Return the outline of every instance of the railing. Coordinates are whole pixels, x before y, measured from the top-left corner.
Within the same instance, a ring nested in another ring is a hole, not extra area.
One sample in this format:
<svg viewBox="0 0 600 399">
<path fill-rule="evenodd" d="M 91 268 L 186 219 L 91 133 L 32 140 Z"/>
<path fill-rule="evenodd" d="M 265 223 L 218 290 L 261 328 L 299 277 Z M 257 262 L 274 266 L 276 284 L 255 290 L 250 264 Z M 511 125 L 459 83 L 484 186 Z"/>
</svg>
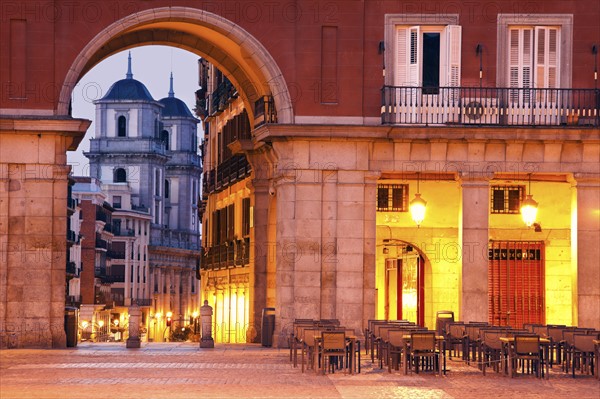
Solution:
<svg viewBox="0 0 600 399">
<path fill-rule="evenodd" d="M 255 128 L 264 124 L 271 123 L 277 123 L 277 116 L 273 96 L 263 96 L 255 102 L 255 117 L 254 126 Z"/>
<path fill-rule="evenodd" d="M 105 251 L 108 247 L 107 241 L 100 239 L 96 239 L 95 242 L 95 248 L 98 249 L 105 249 Z"/>
<path fill-rule="evenodd" d="M 381 116 L 383 124 L 452 125 L 542 126 L 561 126 L 600 127 L 600 89 L 554 89 L 508 88 L 452 87 L 410 87 L 384 86 L 382 90 Z"/>
<path fill-rule="evenodd" d="M 71 261 L 66 264 L 66 274 L 77 276 L 77 267 L 76 263 Z"/>
<path fill-rule="evenodd" d="M 211 101 L 210 106 L 209 115 L 213 115 L 224 110 L 229 101 L 237 97 L 237 91 L 231 82 L 225 80 L 219 84 L 215 90 L 211 95 Z"/>
<path fill-rule="evenodd" d="M 149 208 L 143 205 L 136 205 L 132 204 L 131 207 L 132 210 L 135 211 L 148 213 L 149 212 Z"/>
<path fill-rule="evenodd" d="M 69 241 L 71 243 L 77 243 L 78 241 L 78 236 L 74 231 L 70 230 L 68 230 L 67 233 L 67 241 Z"/>
<path fill-rule="evenodd" d="M 191 250 L 200 250 L 200 237 L 199 233 L 195 233 L 184 231 L 167 229 L 159 227 L 159 225 L 152 225 L 150 241 L 151 245 Z"/>
<path fill-rule="evenodd" d="M 109 250 L 107 253 L 107 257 L 108 257 L 111 259 L 125 259 L 125 251 L 119 251 Z"/>
<path fill-rule="evenodd" d="M 251 167 L 246 158 L 245 155 L 235 155 L 218 165 L 216 170 L 211 170 L 204 173 L 203 180 L 203 193 L 210 193 L 222 190 L 234 183 L 250 175 L 251 171 Z"/>
<path fill-rule="evenodd" d="M 95 153 L 126 153 L 130 152 L 141 153 L 153 153 L 161 155 L 166 155 L 165 143 L 161 140 L 156 138 L 125 138 L 121 137 L 117 138 L 107 138 L 105 137 L 100 139 L 90 139 L 90 152 Z"/>
<path fill-rule="evenodd" d="M 114 231 L 114 235 L 117 236 L 127 237 L 131 237 L 135 236 L 135 231 L 131 229 L 119 228 L 115 228 Z"/>
<path fill-rule="evenodd" d="M 152 299 L 143 299 L 137 298 L 139 299 L 132 299 L 132 304 L 136 302 L 138 306 L 144 307 L 151 306 L 152 304 Z"/>
<path fill-rule="evenodd" d="M 250 242 L 249 238 L 245 238 L 242 240 L 237 240 L 207 248 L 203 252 L 201 263 L 201 269 L 206 270 L 227 269 L 225 268 L 241 267 L 250 263 Z"/>
<path fill-rule="evenodd" d="M 125 281 L 125 275 L 105 275 L 100 277 L 103 283 L 124 283 Z"/>
<path fill-rule="evenodd" d="M 66 305 L 71 306 L 76 306 L 81 304 L 81 295 L 68 295 L 66 298 Z"/>
<path fill-rule="evenodd" d="M 77 206 L 77 199 L 71 198 L 67 198 L 67 206 L 69 209 L 74 210 Z"/>
</svg>

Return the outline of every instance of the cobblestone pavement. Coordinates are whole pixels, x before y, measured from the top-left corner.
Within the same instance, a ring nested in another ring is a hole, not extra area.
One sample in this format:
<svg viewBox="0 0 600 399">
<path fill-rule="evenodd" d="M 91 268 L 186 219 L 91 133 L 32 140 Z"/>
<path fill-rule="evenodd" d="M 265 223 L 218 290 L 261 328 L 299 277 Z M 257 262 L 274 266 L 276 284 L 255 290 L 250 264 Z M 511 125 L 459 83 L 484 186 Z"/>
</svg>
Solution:
<svg viewBox="0 0 600 399">
<path fill-rule="evenodd" d="M 600 399 L 600 382 L 589 375 L 579 375 L 574 379 L 554 367 L 548 380 L 541 380 L 529 375 L 520 375 L 513 379 L 491 372 L 484 376 L 476 367 L 449 360 L 447 376 L 424 374 L 405 376 L 402 371 L 380 370 L 377 364 L 372 365 L 369 357 L 363 354 L 361 374 L 351 375 L 338 372 L 326 376 L 316 375 L 312 370 L 303 374 L 299 368 L 293 368 L 289 361 L 289 350 L 265 348 L 258 345 L 217 345 L 215 349 L 199 349 L 197 343 L 144 343 L 141 349 L 127 349 L 120 343 L 81 344 L 77 347 L 64 350 L 0 350 L 0 398 L 187 398 L 462 398 L 593 398 Z"/>
</svg>

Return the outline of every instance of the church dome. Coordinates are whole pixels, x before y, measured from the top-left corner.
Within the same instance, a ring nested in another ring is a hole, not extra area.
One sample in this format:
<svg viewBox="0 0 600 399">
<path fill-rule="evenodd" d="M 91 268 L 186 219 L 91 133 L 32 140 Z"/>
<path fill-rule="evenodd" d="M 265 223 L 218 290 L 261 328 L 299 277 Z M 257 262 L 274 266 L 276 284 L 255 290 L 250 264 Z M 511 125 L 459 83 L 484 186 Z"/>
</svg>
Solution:
<svg viewBox="0 0 600 399">
<path fill-rule="evenodd" d="M 119 80 L 112 85 L 105 96 L 100 100 L 126 100 L 149 101 L 154 101 L 150 93 L 144 84 L 137 80 L 133 79 L 133 76 L 131 68 L 131 53 L 129 53 L 128 60 L 128 68 L 125 79 Z"/>
<path fill-rule="evenodd" d="M 145 85 L 139 81 L 132 78 L 127 78 L 118 81 L 113 84 L 106 95 L 101 100 L 135 100 L 154 101 L 151 95 Z"/>
<path fill-rule="evenodd" d="M 194 117 L 189 109 L 183 101 L 177 98 L 173 97 L 166 97 L 158 101 L 165 106 L 162 110 L 162 115 L 165 117 Z"/>
<path fill-rule="evenodd" d="M 185 117 L 194 118 L 191 112 L 184 102 L 174 96 L 173 85 L 173 76 L 171 72 L 170 83 L 170 90 L 167 97 L 160 99 L 159 102 L 164 105 L 162 112 L 163 117 Z"/>
</svg>

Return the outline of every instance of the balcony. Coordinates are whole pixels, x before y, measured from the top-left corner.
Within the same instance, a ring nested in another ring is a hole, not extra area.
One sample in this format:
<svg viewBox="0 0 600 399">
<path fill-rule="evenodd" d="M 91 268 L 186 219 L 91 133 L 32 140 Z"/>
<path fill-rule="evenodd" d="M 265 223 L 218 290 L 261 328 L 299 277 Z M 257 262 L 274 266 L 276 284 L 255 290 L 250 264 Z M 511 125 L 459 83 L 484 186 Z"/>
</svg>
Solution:
<svg viewBox="0 0 600 399">
<path fill-rule="evenodd" d="M 140 298 L 136 299 L 131 299 L 131 304 L 137 303 L 138 306 L 143 307 L 147 307 L 152 306 L 152 299 L 143 299 Z"/>
<path fill-rule="evenodd" d="M 67 208 L 73 212 L 77 206 L 77 200 L 73 198 L 67 198 Z"/>
<path fill-rule="evenodd" d="M 96 249 L 100 249 L 107 250 L 108 248 L 108 244 L 106 240 L 98 239 L 98 237 L 95 241 L 95 247 Z"/>
<path fill-rule="evenodd" d="M 258 127 L 264 124 L 273 123 L 277 123 L 277 116 L 273 96 L 264 96 L 255 102 L 255 115 L 254 128 Z"/>
<path fill-rule="evenodd" d="M 474 125 L 513 126 L 568 126 L 581 128 L 600 127 L 600 89 L 552 89 L 506 88 L 452 87 L 410 87 L 384 86 L 382 90 L 381 116 L 383 125 L 441 125 L 446 126 L 459 125 L 463 126 Z"/>
<path fill-rule="evenodd" d="M 166 154 L 166 149 L 163 141 L 155 138 L 141 138 L 137 137 L 133 138 L 126 138 L 122 137 L 116 138 L 108 138 L 104 137 L 100 139 L 90 139 L 90 149 L 89 153 L 92 155 L 97 154 L 122 154 L 126 153 L 135 154 L 148 154 L 148 153 L 165 156 Z"/>
<path fill-rule="evenodd" d="M 203 253 L 201 264 L 201 270 L 214 270 L 238 267 L 242 267 L 250 263 L 250 241 L 248 237 L 242 240 L 237 240 L 207 248 Z"/>
<path fill-rule="evenodd" d="M 125 255 L 126 255 L 124 251 L 119 251 L 109 250 L 107 253 L 107 257 L 114 260 L 115 259 L 125 259 Z"/>
<path fill-rule="evenodd" d="M 114 230 L 114 234 L 115 236 L 126 237 L 133 237 L 135 236 L 135 232 L 133 229 L 117 228 L 116 229 L 112 229 Z"/>
<path fill-rule="evenodd" d="M 103 283 L 124 283 L 125 281 L 125 275 L 105 275 L 100 277 Z"/>
<path fill-rule="evenodd" d="M 66 274 L 72 276 L 77 277 L 78 275 L 77 265 L 76 263 L 71 261 L 72 262 L 68 262 L 66 266 Z"/>
<path fill-rule="evenodd" d="M 183 231 L 173 230 L 161 227 L 158 225 L 152 225 L 150 241 L 152 246 L 158 246 L 182 249 L 196 251 L 200 250 L 200 234 Z"/>
<path fill-rule="evenodd" d="M 73 231 L 72 230 L 68 230 L 67 233 L 67 239 L 68 243 L 73 244 L 77 244 L 79 240 L 79 238 L 77 234 Z"/>
<path fill-rule="evenodd" d="M 211 95 L 211 99 L 210 106 L 209 115 L 212 116 L 223 111 L 229 103 L 238 96 L 237 90 L 235 88 L 232 83 L 227 80 L 220 83 Z"/>
<path fill-rule="evenodd" d="M 211 193 L 216 191 L 220 191 L 226 188 L 230 185 L 250 175 L 251 171 L 251 167 L 246 158 L 245 155 L 235 155 L 218 165 L 217 169 L 205 172 L 203 178 L 203 193 Z"/>
<path fill-rule="evenodd" d="M 65 304 L 68 306 L 79 306 L 81 303 L 81 295 L 68 295 L 66 298 Z"/>
</svg>

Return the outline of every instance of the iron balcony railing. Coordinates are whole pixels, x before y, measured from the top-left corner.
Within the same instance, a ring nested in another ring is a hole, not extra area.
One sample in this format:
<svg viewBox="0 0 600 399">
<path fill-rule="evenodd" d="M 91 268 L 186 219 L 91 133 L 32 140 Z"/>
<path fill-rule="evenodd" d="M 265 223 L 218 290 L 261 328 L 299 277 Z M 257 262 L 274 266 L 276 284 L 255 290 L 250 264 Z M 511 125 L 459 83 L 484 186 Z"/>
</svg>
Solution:
<svg viewBox="0 0 600 399">
<path fill-rule="evenodd" d="M 236 267 L 242 267 L 250 263 L 250 239 L 246 237 L 243 239 L 231 241 L 224 244 L 217 245 L 203 249 L 203 253 L 201 263 L 201 270 L 211 270 L 224 269 Z"/>
<path fill-rule="evenodd" d="M 246 155 L 235 155 L 224 161 L 217 166 L 216 170 L 211 170 L 204 172 L 203 179 L 203 193 L 210 193 L 222 190 L 234 183 L 250 175 L 251 171 L 251 167 L 245 156 Z"/>
<path fill-rule="evenodd" d="M 237 90 L 230 81 L 225 80 L 219 84 L 216 89 L 212 92 L 210 106 L 209 115 L 214 115 L 224 110 L 229 102 L 234 99 L 238 96 Z"/>
<path fill-rule="evenodd" d="M 561 126 L 600 127 L 600 89 L 558 89 L 469 87 L 430 87 L 384 86 L 382 90 L 381 112 L 382 124 L 447 125 L 487 125 L 510 126 Z"/>
<path fill-rule="evenodd" d="M 255 101 L 255 119 L 254 126 L 255 128 L 264 124 L 271 123 L 277 123 L 277 115 L 275 107 L 274 100 L 272 96 L 264 96 Z"/>
</svg>

